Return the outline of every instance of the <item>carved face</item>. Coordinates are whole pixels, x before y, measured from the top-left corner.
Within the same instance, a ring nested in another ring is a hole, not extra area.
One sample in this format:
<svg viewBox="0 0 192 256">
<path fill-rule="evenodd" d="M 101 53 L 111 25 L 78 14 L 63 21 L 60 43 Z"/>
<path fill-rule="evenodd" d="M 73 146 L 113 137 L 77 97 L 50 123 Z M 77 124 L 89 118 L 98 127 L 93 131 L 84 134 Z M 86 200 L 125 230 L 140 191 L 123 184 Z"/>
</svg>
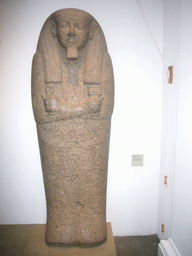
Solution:
<svg viewBox="0 0 192 256">
<path fill-rule="evenodd" d="M 90 18 L 86 15 L 77 15 L 79 14 L 74 15 L 70 14 L 66 14 L 64 18 L 58 20 L 57 24 L 56 25 L 57 33 L 57 37 L 60 44 L 63 48 L 75 48 L 78 50 L 82 49 L 87 43 L 89 38 L 89 32 Z"/>
</svg>

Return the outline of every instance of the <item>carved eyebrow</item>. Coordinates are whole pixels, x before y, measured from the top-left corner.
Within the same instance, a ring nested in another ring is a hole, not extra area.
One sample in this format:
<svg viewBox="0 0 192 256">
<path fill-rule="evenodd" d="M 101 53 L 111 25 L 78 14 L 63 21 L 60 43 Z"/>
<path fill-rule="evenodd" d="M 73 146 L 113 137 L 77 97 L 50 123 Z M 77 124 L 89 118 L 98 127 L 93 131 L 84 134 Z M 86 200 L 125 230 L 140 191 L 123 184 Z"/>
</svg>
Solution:
<svg viewBox="0 0 192 256">
<path fill-rule="evenodd" d="M 66 18 L 66 20 L 62 20 L 65 22 L 76 21 L 80 21 L 82 20 L 76 17 L 72 18 L 74 17 L 69 17 L 71 18 Z"/>
</svg>

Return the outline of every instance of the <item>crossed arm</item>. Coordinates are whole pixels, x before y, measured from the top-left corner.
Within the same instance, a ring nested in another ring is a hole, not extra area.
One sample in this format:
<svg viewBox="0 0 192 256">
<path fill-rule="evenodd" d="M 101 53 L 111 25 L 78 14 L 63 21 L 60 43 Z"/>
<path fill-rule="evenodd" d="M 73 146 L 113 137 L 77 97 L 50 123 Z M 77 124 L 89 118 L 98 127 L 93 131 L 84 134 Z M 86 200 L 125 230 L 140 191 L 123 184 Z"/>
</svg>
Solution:
<svg viewBox="0 0 192 256">
<path fill-rule="evenodd" d="M 73 103 L 63 100 L 59 96 L 54 94 L 46 95 L 45 90 L 45 85 L 43 69 L 43 65 L 41 56 L 38 51 L 34 56 L 32 68 L 32 99 L 34 115 L 37 123 L 49 123 L 72 118 L 79 117 L 88 116 L 92 116 L 92 114 L 99 114 L 102 119 L 102 115 L 111 115 L 113 107 L 113 74 L 110 74 L 110 72 L 105 72 L 107 75 L 103 79 L 103 93 L 102 97 L 96 96 L 91 96 L 79 103 Z M 111 68 L 109 61 L 105 61 L 104 65 L 104 69 Z M 107 89 L 111 83 L 111 90 L 109 87 L 109 92 L 106 93 L 105 85 Z"/>
</svg>

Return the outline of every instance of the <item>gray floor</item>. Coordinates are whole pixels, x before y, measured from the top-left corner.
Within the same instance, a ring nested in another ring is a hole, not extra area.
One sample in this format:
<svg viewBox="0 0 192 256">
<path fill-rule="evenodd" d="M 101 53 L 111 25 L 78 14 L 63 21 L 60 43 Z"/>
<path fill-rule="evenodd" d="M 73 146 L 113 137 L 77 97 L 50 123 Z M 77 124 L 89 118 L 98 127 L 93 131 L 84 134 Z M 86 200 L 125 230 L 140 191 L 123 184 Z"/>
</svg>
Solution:
<svg viewBox="0 0 192 256">
<path fill-rule="evenodd" d="M 127 236 L 121 237 L 115 236 L 114 238 L 116 246 L 117 254 L 117 256 L 157 256 L 158 244 L 160 242 L 157 236 L 158 235 L 151 235 L 149 236 Z"/>
</svg>

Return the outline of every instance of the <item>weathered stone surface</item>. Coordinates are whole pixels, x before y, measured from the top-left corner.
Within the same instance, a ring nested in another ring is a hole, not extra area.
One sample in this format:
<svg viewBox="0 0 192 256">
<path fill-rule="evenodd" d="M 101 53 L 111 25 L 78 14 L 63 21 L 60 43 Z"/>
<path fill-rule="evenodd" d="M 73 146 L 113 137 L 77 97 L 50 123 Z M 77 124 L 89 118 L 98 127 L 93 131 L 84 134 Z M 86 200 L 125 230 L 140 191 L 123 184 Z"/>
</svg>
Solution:
<svg viewBox="0 0 192 256">
<path fill-rule="evenodd" d="M 110 122 L 113 109 L 114 90 L 112 65 L 102 30 L 96 20 L 89 14 L 81 10 L 73 9 L 64 9 L 55 12 L 47 19 L 41 31 L 36 52 L 33 59 L 32 74 L 32 98 L 34 114 L 36 120 L 47 203 L 47 214 L 46 237 L 47 243 L 65 246 L 76 246 L 89 247 L 98 245 L 106 241 L 106 190 L 110 128 Z"/>
</svg>

